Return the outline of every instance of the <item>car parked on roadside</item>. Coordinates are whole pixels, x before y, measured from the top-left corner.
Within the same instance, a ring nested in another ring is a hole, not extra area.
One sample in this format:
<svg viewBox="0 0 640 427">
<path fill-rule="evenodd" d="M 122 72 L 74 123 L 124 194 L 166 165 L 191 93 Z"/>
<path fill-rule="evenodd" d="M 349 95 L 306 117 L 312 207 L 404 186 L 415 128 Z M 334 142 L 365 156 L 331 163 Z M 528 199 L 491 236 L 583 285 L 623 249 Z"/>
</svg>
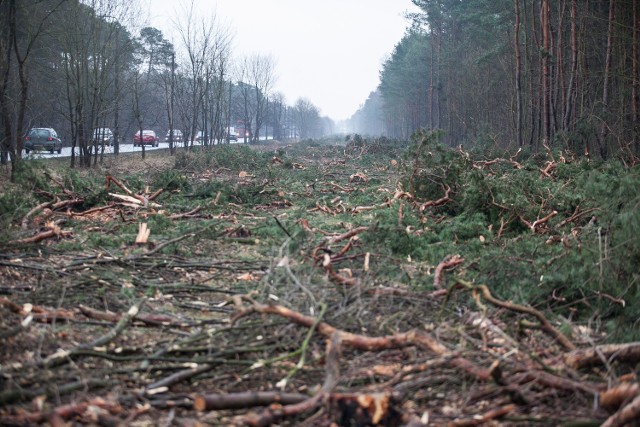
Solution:
<svg viewBox="0 0 640 427">
<path fill-rule="evenodd" d="M 203 131 L 198 131 L 196 134 L 195 141 L 198 143 L 202 144 L 204 141 L 205 140 L 204 133 Z"/>
<path fill-rule="evenodd" d="M 158 138 L 154 130 L 142 130 L 142 139 L 140 135 L 140 131 L 136 132 L 133 139 L 133 144 L 135 148 L 135 146 L 150 145 L 156 147 L 158 146 L 159 142 Z"/>
<path fill-rule="evenodd" d="M 33 128 L 26 134 L 23 146 L 24 149 L 27 154 L 31 151 L 48 151 L 53 154 L 54 152 L 61 153 L 62 149 L 62 141 L 53 128 Z"/>
<path fill-rule="evenodd" d="M 114 141 L 114 137 L 111 129 L 107 128 L 96 128 L 93 132 L 92 137 L 91 144 L 102 146 L 102 145 L 107 146 L 113 146 Z"/>
<path fill-rule="evenodd" d="M 174 129 L 173 132 L 173 142 L 183 142 L 183 134 L 181 130 Z M 170 140 L 170 132 L 172 131 L 168 130 L 165 137 L 165 142 L 169 142 Z"/>
</svg>

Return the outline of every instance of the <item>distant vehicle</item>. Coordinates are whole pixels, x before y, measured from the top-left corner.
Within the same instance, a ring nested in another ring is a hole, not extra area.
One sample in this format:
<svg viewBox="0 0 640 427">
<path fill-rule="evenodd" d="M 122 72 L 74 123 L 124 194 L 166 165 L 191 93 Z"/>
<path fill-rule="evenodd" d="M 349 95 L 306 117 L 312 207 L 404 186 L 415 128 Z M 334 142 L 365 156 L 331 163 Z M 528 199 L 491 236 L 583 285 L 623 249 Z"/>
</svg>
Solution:
<svg viewBox="0 0 640 427">
<path fill-rule="evenodd" d="M 228 132 L 227 139 L 229 142 L 233 141 L 237 142 L 238 139 L 236 131 L 234 127 L 229 127 Z"/>
<path fill-rule="evenodd" d="M 173 132 L 173 142 L 182 142 L 183 140 L 183 135 L 181 130 L 174 129 Z M 172 131 L 167 131 L 165 138 L 165 142 L 169 142 L 171 137 L 170 132 Z"/>
<path fill-rule="evenodd" d="M 247 137 L 245 138 L 250 139 L 251 135 L 251 133 L 249 129 L 242 128 L 238 128 L 237 133 L 238 136 L 242 138 Z"/>
<path fill-rule="evenodd" d="M 97 128 L 93 131 L 91 143 L 93 144 L 109 146 L 113 146 L 114 140 L 113 134 L 110 128 Z"/>
<path fill-rule="evenodd" d="M 201 144 L 203 143 L 205 138 L 204 137 L 204 132 L 202 131 L 198 131 L 195 138 L 195 141 Z"/>
<path fill-rule="evenodd" d="M 31 128 L 25 137 L 23 148 L 27 154 L 32 151 L 46 150 L 53 154 L 56 150 L 59 155 L 62 150 L 62 142 L 53 128 Z"/>
<path fill-rule="evenodd" d="M 151 130 L 142 130 L 142 141 L 140 135 L 140 131 L 136 132 L 133 139 L 133 146 L 151 145 L 157 148 L 159 141 L 155 131 Z"/>
</svg>

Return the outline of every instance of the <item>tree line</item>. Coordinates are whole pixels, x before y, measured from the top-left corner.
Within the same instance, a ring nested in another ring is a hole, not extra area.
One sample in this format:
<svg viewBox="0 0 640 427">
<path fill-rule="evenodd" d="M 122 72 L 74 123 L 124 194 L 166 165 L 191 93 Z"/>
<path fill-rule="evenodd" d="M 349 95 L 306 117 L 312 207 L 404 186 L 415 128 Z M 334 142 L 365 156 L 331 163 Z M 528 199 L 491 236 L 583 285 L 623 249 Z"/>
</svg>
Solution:
<svg viewBox="0 0 640 427">
<path fill-rule="evenodd" d="M 640 36 L 640 5 L 634 0 L 412 0 L 421 10 L 411 16 L 413 24 L 383 65 L 380 84 L 363 106 L 351 119 L 351 125 L 361 133 L 384 133 L 393 137 L 406 138 L 417 128 L 441 129 L 450 145 L 478 143 L 499 147 L 530 147 L 534 150 L 547 144 L 589 156 L 609 157 L 615 153 L 635 157 L 639 152 L 639 80 L 638 55 Z"/>
<path fill-rule="evenodd" d="M 54 127 L 63 137 L 65 145 L 73 147 L 70 167 L 88 167 L 96 164 L 104 153 L 104 147 L 92 143 L 92 129 L 110 127 L 114 134 L 114 153 L 118 153 L 120 143 L 131 142 L 134 132 L 149 129 L 164 132 L 180 128 L 186 137 L 184 142 L 170 141 L 171 153 L 179 146 L 192 147 L 197 133 L 202 133 L 204 145 L 226 140 L 229 128 L 240 128 L 245 143 L 267 136 L 277 139 L 318 137 L 331 131 L 333 124 L 309 101 L 303 98 L 288 106 L 283 94 L 274 91 L 276 61 L 272 57 L 258 54 L 236 59 L 233 54 L 232 32 L 213 16 L 203 17 L 197 11 L 193 0 L 181 3 L 181 14 L 174 20 L 176 39 L 172 44 L 161 30 L 139 24 L 144 18 L 134 2 L 122 0 L 44 0 L 35 2 L 26 0 L 0 0 L 0 151 L 2 164 L 10 161 L 14 172 L 21 160 L 25 132 L 32 127 Z"/>
</svg>

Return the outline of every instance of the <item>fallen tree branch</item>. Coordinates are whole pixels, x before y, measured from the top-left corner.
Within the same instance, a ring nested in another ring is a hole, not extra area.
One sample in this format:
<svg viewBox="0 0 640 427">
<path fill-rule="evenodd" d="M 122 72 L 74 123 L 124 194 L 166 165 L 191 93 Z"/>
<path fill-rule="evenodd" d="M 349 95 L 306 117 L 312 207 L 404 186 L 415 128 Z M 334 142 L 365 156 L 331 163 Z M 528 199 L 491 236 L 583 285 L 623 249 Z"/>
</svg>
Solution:
<svg viewBox="0 0 640 427">
<path fill-rule="evenodd" d="M 623 362 L 636 363 L 640 362 L 640 342 L 634 342 L 630 343 L 601 345 L 586 349 L 576 349 L 564 355 L 564 361 L 573 368 L 577 369 L 619 361 Z"/>
<path fill-rule="evenodd" d="M 477 415 L 470 419 L 455 420 L 447 424 L 448 427 L 461 427 L 483 425 L 492 421 L 493 420 L 500 418 L 513 412 L 518 408 L 513 404 L 509 404 L 504 406 L 497 408 L 491 410 L 482 415 Z"/>
<path fill-rule="evenodd" d="M 122 316 L 114 328 L 105 334 L 90 342 L 81 345 L 70 350 L 64 350 L 60 349 L 43 360 L 42 365 L 46 368 L 48 368 L 62 364 L 68 361 L 78 353 L 88 349 L 94 349 L 97 347 L 101 347 L 110 342 L 122 333 L 138 314 L 145 301 L 144 299 L 130 307 L 126 314 Z"/>
<path fill-rule="evenodd" d="M 317 332 L 329 337 L 338 332 L 343 344 L 353 348 L 364 351 L 376 351 L 401 348 L 411 346 L 416 346 L 430 351 L 440 356 L 444 356 L 450 353 L 448 349 L 434 338 L 428 335 L 425 331 L 417 330 L 380 337 L 371 337 L 339 330 L 325 322 L 317 322 Z M 231 324 L 252 313 L 273 314 L 280 316 L 302 326 L 311 327 L 316 323 L 316 319 L 279 305 L 266 305 L 258 303 L 247 296 L 234 296 L 233 298 L 238 312 L 232 317 Z M 488 369 L 478 367 L 470 361 L 461 357 L 452 358 L 452 365 L 462 369 L 481 380 L 489 380 L 491 376 Z M 247 307 L 242 305 L 242 300 L 250 302 L 251 306 Z"/>
<path fill-rule="evenodd" d="M 21 223 L 21 228 L 25 231 L 28 227 L 29 218 L 37 212 L 51 206 L 54 202 L 46 202 L 39 205 L 38 205 L 25 214 Z"/>
<path fill-rule="evenodd" d="M 617 411 L 626 402 L 628 402 L 640 394 L 640 384 L 634 383 L 624 382 L 612 388 L 602 392 L 600 394 L 599 402 L 601 407 L 611 412 Z"/>
<path fill-rule="evenodd" d="M 543 313 L 531 307 L 528 307 L 506 301 L 499 300 L 492 295 L 489 289 L 486 285 L 476 285 L 461 279 L 457 278 L 457 283 L 474 292 L 479 292 L 485 300 L 494 305 L 500 307 L 513 311 L 528 314 L 536 318 L 540 323 L 540 327 L 566 349 L 569 350 L 575 350 L 576 348 L 574 344 L 559 330 L 552 325 L 546 318 Z"/>
<path fill-rule="evenodd" d="M 152 326 L 156 327 L 163 326 L 186 327 L 187 325 L 181 322 L 176 322 L 176 319 L 167 316 L 157 315 L 138 314 L 135 320 L 143 323 L 148 326 Z M 80 305 L 78 308 L 84 315 L 90 318 L 112 322 L 116 323 L 120 321 L 123 315 L 117 313 L 106 311 L 99 311 L 83 305 Z"/>
<path fill-rule="evenodd" d="M 603 423 L 601 427 L 621 427 L 626 425 L 634 421 L 638 421 L 640 418 L 640 394 L 638 394 L 631 402 L 624 406 L 617 412 L 611 416 Z"/>
<path fill-rule="evenodd" d="M 49 323 L 58 320 L 67 320 L 75 318 L 75 313 L 72 311 L 64 309 L 50 309 L 39 306 L 35 306 L 31 304 L 19 305 L 11 301 L 5 297 L 0 297 L 0 305 L 21 316 L 32 316 L 33 319 L 42 322 Z"/>
<path fill-rule="evenodd" d="M 205 411 L 227 409 L 234 409 L 249 408 L 257 406 L 267 406 L 273 404 L 289 405 L 293 404 L 297 404 L 309 399 L 308 395 L 296 393 L 273 392 L 251 392 L 229 393 L 218 393 L 203 395 L 195 395 L 193 406 L 197 411 Z"/>
<path fill-rule="evenodd" d="M 444 258 L 438 265 L 435 270 L 434 275 L 434 287 L 437 289 L 442 289 L 444 286 L 443 272 L 448 269 L 452 269 L 464 262 L 464 259 L 457 255 L 449 255 Z"/>
<path fill-rule="evenodd" d="M 10 241 L 9 244 L 26 244 L 37 243 L 43 240 L 59 237 L 62 238 L 72 236 L 73 233 L 70 231 L 63 231 L 56 225 L 53 222 L 49 222 L 46 226 L 48 229 L 35 235 L 34 236 L 22 239 Z"/>
<path fill-rule="evenodd" d="M 325 379 L 322 387 L 316 395 L 300 402 L 280 407 L 271 407 L 266 409 L 263 413 L 258 416 L 251 416 L 247 418 L 246 422 L 249 426 L 256 427 L 264 427 L 269 426 L 281 419 L 290 416 L 302 414 L 318 407 L 334 389 L 337 385 L 339 378 L 339 364 L 342 348 L 342 336 L 338 333 L 333 333 L 326 343 L 325 372 Z"/>
<path fill-rule="evenodd" d="M 97 397 L 85 402 L 73 402 L 66 405 L 59 406 L 50 411 L 33 413 L 25 412 L 15 416 L 5 418 L 5 422 L 9 422 L 22 425 L 28 425 L 34 423 L 41 423 L 56 417 L 66 419 L 77 416 L 81 416 L 88 411 L 90 411 L 92 407 L 101 409 L 107 411 L 112 414 L 118 414 L 122 412 L 122 407 L 116 402 L 107 401 L 99 397 Z M 51 425 L 55 425 L 53 422 Z"/>
<path fill-rule="evenodd" d="M 445 194 L 442 198 L 435 200 L 431 200 L 423 203 L 419 205 L 419 211 L 422 212 L 428 208 L 431 207 L 437 207 L 442 205 L 451 201 L 452 199 L 449 197 L 452 190 L 448 185 L 445 190 Z"/>
</svg>

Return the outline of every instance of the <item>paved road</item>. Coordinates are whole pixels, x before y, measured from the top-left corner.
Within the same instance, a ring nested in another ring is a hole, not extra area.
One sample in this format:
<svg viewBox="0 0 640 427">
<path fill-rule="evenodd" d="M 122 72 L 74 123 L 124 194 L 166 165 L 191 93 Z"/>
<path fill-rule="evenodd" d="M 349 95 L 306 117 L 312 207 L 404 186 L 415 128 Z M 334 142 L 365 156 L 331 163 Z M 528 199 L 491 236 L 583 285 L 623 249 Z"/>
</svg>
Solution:
<svg viewBox="0 0 640 427">
<path fill-rule="evenodd" d="M 61 154 L 45 152 L 31 152 L 28 154 L 23 153 L 23 158 L 48 158 L 71 157 L 71 147 L 63 147 Z M 138 146 L 134 147 L 132 143 L 120 143 L 120 153 L 141 152 L 142 148 Z M 145 146 L 145 151 L 148 151 L 162 149 L 169 149 L 169 142 L 160 142 L 158 147 Z M 105 147 L 104 154 L 113 153 L 113 147 Z M 183 143 L 180 143 L 176 146 L 180 148 L 184 147 Z M 76 147 L 76 156 L 80 150 Z M 194 145 L 199 145 L 201 144 L 194 143 Z"/>
</svg>

